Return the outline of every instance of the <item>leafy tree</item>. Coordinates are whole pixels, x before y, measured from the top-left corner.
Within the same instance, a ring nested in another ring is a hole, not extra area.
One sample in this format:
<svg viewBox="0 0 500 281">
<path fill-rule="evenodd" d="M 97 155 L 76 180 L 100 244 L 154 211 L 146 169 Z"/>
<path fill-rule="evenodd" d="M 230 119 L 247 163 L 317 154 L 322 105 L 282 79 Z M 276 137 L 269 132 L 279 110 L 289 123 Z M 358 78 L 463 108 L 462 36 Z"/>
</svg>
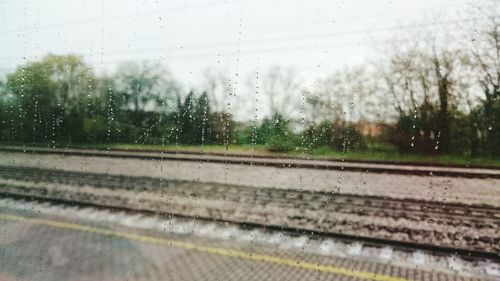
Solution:
<svg viewBox="0 0 500 281">
<path fill-rule="evenodd" d="M 262 122 L 260 126 L 256 129 L 255 136 L 255 144 L 265 144 L 269 146 L 270 151 L 275 152 L 287 152 L 295 149 L 296 145 L 296 137 L 290 129 L 289 126 L 289 121 L 284 118 L 284 116 L 278 113 L 274 113 L 271 118 L 265 118 Z"/>
<path fill-rule="evenodd" d="M 268 104 L 270 116 L 282 116 L 295 117 L 294 114 L 297 110 L 299 104 L 297 99 L 300 95 L 302 81 L 297 75 L 296 71 L 292 67 L 287 68 L 276 66 L 272 66 L 262 80 L 262 88 L 264 96 L 263 102 Z"/>
<path fill-rule="evenodd" d="M 6 79 L 9 92 L 13 94 L 17 107 L 18 116 L 17 120 L 20 130 L 20 140 L 26 142 L 54 142 L 59 139 L 63 138 L 70 141 L 78 141 L 84 138 L 82 131 L 84 117 L 97 113 L 102 101 L 98 95 L 97 84 L 97 79 L 91 69 L 78 56 L 70 55 L 63 56 L 49 55 L 40 61 L 29 63 L 20 67 Z"/>
<path fill-rule="evenodd" d="M 17 126 L 16 126 L 17 120 L 15 112 L 15 105 L 14 101 L 13 96 L 8 93 L 5 82 L 0 80 L 0 141 L 12 141 L 17 140 Z"/>
<path fill-rule="evenodd" d="M 127 62 L 118 66 L 118 70 L 115 77 L 117 94 L 117 99 L 120 103 L 121 109 L 132 112 L 133 125 L 140 127 L 145 125 L 147 114 L 143 114 L 148 111 L 157 111 L 166 110 L 170 102 L 174 101 L 178 97 L 179 87 L 170 73 L 163 67 L 159 64 L 153 64 L 145 62 L 140 63 L 134 62 Z"/>
</svg>

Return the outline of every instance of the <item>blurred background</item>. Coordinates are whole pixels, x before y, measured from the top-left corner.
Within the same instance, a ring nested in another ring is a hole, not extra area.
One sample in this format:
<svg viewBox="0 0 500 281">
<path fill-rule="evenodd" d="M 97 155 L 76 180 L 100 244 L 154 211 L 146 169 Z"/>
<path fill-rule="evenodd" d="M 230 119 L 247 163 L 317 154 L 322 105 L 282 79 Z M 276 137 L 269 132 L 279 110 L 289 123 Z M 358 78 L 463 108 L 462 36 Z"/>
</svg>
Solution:
<svg viewBox="0 0 500 281">
<path fill-rule="evenodd" d="M 70 1 L 22 1 L 2 0 L 0 4 L 0 141 L 5 144 L 39 145 L 52 147 L 131 148 L 255 154 L 282 154 L 306 157 L 329 157 L 347 159 L 413 161 L 500 165 L 500 2 L 495 0 L 473 1 L 302 1 Z"/>
</svg>

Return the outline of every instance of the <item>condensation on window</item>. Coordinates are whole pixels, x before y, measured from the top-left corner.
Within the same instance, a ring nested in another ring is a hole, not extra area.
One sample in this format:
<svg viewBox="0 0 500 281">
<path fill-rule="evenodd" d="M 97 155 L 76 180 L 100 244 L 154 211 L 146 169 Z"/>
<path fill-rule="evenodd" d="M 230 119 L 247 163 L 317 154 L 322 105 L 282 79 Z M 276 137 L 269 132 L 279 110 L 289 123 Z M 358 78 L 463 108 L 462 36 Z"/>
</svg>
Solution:
<svg viewBox="0 0 500 281">
<path fill-rule="evenodd" d="M 0 280 L 363 280 L 386 281 L 427 280 L 500 280 L 500 4 L 499 0 L 459 1 L 444 0 L 400 1 L 196 0 L 190 1 L 0 0 Z"/>
</svg>

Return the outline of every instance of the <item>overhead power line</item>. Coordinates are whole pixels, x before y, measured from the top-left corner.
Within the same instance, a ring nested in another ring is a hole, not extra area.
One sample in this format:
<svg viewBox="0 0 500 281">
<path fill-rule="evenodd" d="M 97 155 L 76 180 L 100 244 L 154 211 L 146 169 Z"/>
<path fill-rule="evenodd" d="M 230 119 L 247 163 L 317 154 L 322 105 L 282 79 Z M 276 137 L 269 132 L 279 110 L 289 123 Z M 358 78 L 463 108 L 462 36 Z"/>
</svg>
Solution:
<svg viewBox="0 0 500 281">
<path fill-rule="evenodd" d="M 58 28 L 63 27 L 74 26 L 98 22 L 120 20 L 145 16 L 152 15 L 162 14 L 170 12 L 175 12 L 185 10 L 189 10 L 229 4 L 233 4 L 246 1 L 244 0 L 234 0 L 230 1 L 208 2 L 188 7 L 182 6 L 170 8 L 160 9 L 153 11 L 149 11 L 138 14 L 137 13 L 131 14 L 119 15 L 105 18 L 101 17 L 97 17 L 68 22 L 59 23 L 46 25 L 42 25 L 34 27 L 0 30 L 0 34 L 20 32 L 33 30 L 38 31 L 45 29 Z M 448 8 L 451 6 L 462 6 L 468 3 L 465 2 L 452 5 L 443 5 L 424 8 L 420 9 L 399 11 L 395 13 L 390 13 L 393 15 L 405 14 L 414 12 L 431 11 L 439 9 Z M 364 19 L 372 17 L 388 16 L 385 14 L 366 14 L 364 15 L 358 15 L 350 17 L 339 17 L 335 20 L 343 20 Z M 321 24 L 331 24 L 332 21 L 324 21 L 303 22 L 299 22 L 283 25 L 280 27 L 291 27 L 300 25 Z M 269 29 L 269 27 L 265 27 L 264 29 Z"/>
<path fill-rule="evenodd" d="M 206 43 L 183 46 L 183 50 L 194 49 L 205 49 L 211 47 L 228 47 L 275 42 L 291 41 L 309 39 L 328 38 L 332 38 L 349 35 L 389 31 L 400 30 L 404 30 L 434 26 L 446 25 L 477 20 L 477 18 L 470 18 L 468 19 L 464 19 L 444 21 L 437 21 L 420 24 L 416 24 L 397 26 L 390 26 L 378 28 L 349 30 L 324 33 L 295 35 L 291 35 L 268 38 L 264 38 L 241 41 L 233 41 Z M 114 50 L 112 54 L 125 54 L 147 52 L 165 52 L 179 50 L 179 47 L 165 46 L 163 47 L 157 47 L 141 49 L 136 49 Z M 0 60 L 11 60 L 20 58 L 18 56 L 13 56 L 9 57 L 0 57 Z"/>
<path fill-rule="evenodd" d="M 42 25 L 34 27 L 11 29 L 0 30 L 0 34 L 14 33 L 33 30 L 37 31 L 45 29 L 60 28 L 60 27 L 75 26 L 87 24 L 96 22 L 111 21 L 126 19 L 150 15 L 162 14 L 171 12 L 175 12 L 184 10 L 188 10 L 197 9 L 221 5 L 239 3 L 245 0 L 233 0 L 231 1 L 221 1 L 213 2 L 211 1 L 196 5 L 185 7 L 187 6 L 183 6 L 161 9 L 150 11 L 144 12 L 140 14 L 131 14 L 119 15 L 105 18 L 101 17 L 97 17 L 91 18 L 68 22 L 52 24 Z"/>
</svg>

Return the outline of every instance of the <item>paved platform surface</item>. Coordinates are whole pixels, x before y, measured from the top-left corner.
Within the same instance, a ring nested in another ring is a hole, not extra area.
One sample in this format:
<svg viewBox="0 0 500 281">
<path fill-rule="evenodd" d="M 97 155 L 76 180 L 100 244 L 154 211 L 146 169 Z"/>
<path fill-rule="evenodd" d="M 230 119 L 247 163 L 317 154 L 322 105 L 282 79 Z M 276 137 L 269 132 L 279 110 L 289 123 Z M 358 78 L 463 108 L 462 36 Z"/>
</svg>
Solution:
<svg viewBox="0 0 500 281">
<path fill-rule="evenodd" d="M 22 210 L 0 206 L 0 280 L 137 280 L 367 280 L 390 281 L 423 280 L 487 280 L 487 278 L 473 278 L 456 274 L 427 270 L 421 266 L 405 267 L 393 265 L 389 262 L 373 261 L 347 257 L 338 257 L 263 245 L 251 240 L 246 243 L 240 241 L 197 237 L 187 233 L 183 235 L 173 234 L 166 229 L 161 231 L 109 223 L 102 219 L 89 215 L 84 221 L 70 211 L 66 211 L 59 215 L 41 212 L 37 209 L 28 207 Z"/>
</svg>

